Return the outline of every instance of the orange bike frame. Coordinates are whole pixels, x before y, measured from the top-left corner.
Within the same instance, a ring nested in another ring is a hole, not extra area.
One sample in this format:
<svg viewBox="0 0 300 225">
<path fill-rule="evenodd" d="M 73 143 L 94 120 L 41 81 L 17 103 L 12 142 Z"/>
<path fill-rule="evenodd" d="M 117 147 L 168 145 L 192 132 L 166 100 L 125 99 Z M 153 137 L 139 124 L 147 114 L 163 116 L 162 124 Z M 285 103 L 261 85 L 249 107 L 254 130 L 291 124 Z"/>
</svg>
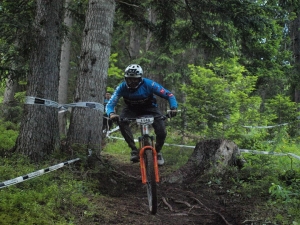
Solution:
<svg viewBox="0 0 300 225">
<path fill-rule="evenodd" d="M 159 175 L 158 168 L 157 157 L 157 153 L 154 147 L 150 146 L 145 146 L 140 149 L 139 157 L 140 155 L 140 166 L 142 179 L 142 183 L 145 184 L 146 182 L 146 172 L 144 156 L 145 149 L 151 149 L 152 151 L 154 165 L 155 181 L 158 182 L 159 182 Z"/>
</svg>

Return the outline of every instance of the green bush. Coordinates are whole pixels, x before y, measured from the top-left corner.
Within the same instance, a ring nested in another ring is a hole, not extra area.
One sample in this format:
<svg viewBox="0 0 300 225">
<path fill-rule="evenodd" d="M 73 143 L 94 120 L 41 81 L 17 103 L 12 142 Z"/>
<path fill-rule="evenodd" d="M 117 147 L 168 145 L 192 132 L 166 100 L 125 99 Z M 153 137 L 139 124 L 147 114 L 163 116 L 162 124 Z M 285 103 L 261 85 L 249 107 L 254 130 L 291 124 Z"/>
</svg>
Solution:
<svg viewBox="0 0 300 225">
<path fill-rule="evenodd" d="M 17 132 L 18 127 L 14 124 L 11 122 L 4 122 L 0 120 L 0 155 L 4 155 L 4 151 L 6 151 L 12 148 L 14 145 L 18 135 L 18 130 Z"/>
<path fill-rule="evenodd" d="M 83 217 L 87 217 L 95 213 L 94 208 L 85 195 L 92 195 L 88 192 L 89 188 L 83 179 L 78 179 L 68 170 L 61 169 L 43 175 L 17 184 L 0 189 L 0 212 L 1 210 L 0 218 L 1 224 L 6 225 L 16 224 L 23 225 L 33 224 L 40 225 L 56 224 L 63 225 L 78 224 L 75 220 L 77 213 L 81 213 Z M 0 158 L 0 174 L 4 174 L 6 176 L 0 178 L 7 180 L 33 172 L 37 170 L 36 166 L 30 163 L 27 158 L 19 155 L 13 155 L 11 159 L 5 158 Z M 88 211 L 90 214 L 84 214 L 84 211 Z"/>
</svg>

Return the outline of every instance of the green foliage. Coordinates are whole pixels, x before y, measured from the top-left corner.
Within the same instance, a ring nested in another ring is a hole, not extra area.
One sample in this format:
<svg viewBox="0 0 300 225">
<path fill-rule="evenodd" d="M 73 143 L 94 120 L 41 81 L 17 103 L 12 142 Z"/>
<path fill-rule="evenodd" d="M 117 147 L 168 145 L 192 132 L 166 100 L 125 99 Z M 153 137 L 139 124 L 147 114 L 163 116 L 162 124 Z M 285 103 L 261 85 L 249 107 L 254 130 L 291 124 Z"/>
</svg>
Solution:
<svg viewBox="0 0 300 225">
<path fill-rule="evenodd" d="M 117 61 L 118 53 L 114 53 L 110 55 L 109 63 L 108 76 L 114 77 L 120 79 L 124 78 L 123 77 L 123 73 L 121 72 L 123 72 L 120 68 L 116 67 L 115 63 L 117 63 Z"/>
<path fill-rule="evenodd" d="M 14 145 L 18 135 L 18 126 L 14 124 L 11 122 L 3 122 L 1 119 L 0 122 L 0 155 L 4 155 L 5 151 L 6 151 L 12 148 Z"/>
<path fill-rule="evenodd" d="M 265 106 L 265 114 L 270 115 L 276 115 L 276 118 L 273 119 L 273 122 L 277 124 L 289 122 L 293 122 L 298 119 L 296 118 L 299 116 L 299 112 L 296 110 L 299 108 L 299 104 L 296 103 L 292 101 L 291 100 L 288 96 L 284 96 L 279 94 L 273 98 L 268 100 Z"/>
<path fill-rule="evenodd" d="M 114 53 L 110 55 L 109 64 L 108 74 L 107 91 L 111 93 L 113 93 L 113 92 L 115 88 L 116 83 L 119 83 L 123 78 L 123 70 L 122 70 L 116 66 L 118 65 L 116 65 L 118 61 L 117 59 L 118 55 L 118 53 Z"/>
<path fill-rule="evenodd" d="M 71 224 L 78 224 L 76 217 L 77 212 L 81 214 L 83 220 L 95 214 L 95 208 L 85 196 L 93 194 L 89 190 L 88 184 L 83 179 L 77 180 L 74 176 L 71 171 L 58 170 L 15 185 L 0 189 L 0 199 L 1 197 L 0 208 L 1 212 L 0 219 L 2 225 L 18 224 L 22 225 L 33 224 L 47 225 L 54 224 L 64 225 Z M 6 175 L 0 179 L 11 179 L 37 170 L 38 169 L 25 158 L 19 155 L 15 155 L 10 158 L 0 158 L 0 174 Z M 44 165 L 44 169 L 48 166 Z M 69 213 L 61 213 L 65 211 Z"/>
<path fill-rule="evenodd" d="M 254 89 L 256 78 L 255 76 L 245 76 L 246 69 L 237 62 L 237 58 L 236 58 L 226 60 L 216 59 L 215 63 L 210 63 L 207 68 L 199 66 L 190 65 L 189 67 L 191 71 L 189 78 L 189 83 L 182 85 L 182 91 L 186 93 L 187 97 L 186 103 L 184 106 L 187 110 L 187 115 L 193 123 L 189 124 L 188 130 L 192 131 L 193 130 L 211 138 L 214 137 L 231 137 L 241 133 L 241 127 L 242 123 L 255 122 L 259 121 L 259 116 L 260 98 L 256 96 L 254 98 L 250 95 Z"/>
<path fill-rule="evenodd" d="M 299 106 L 299 103 L 296 103 L 291 100 L 290 97 L 278 94 L 274 98 L 270 99 L 267 100 L 265 104 L 265 109 L 263 113 L 263 115 L 267 116 L 270 115 L 272 116 L 272 121 L 271 119 L 270 124 L 274 123 L 275 124 L 284 124 L 288 123 L 288 127 L 287 131 L 290 135 L 294 137 L 299 134 L 298 129 L 298 119 L 299 115 L 300 115 L 298 110 Z"/>
<path fill-rule="evenodd" d="M 209 186 L 216 185 L 223 189 L 225 184 L 231 187 L 226 191 L 235 197 L 238 196 L 245 200 L 250 200 L 258 204 L 257 201 L 263 203 L 262 208 L 258 207 L 253 211 L 253 215 L 248 215 L 251 217 L 255 217 L 260 214 L 265 220 L 267 216 L 265 214 L 269 215 L 269 221 L 275 224 L 295 224 L 300 221 L 299 212 L 300 203 L 299 198 L 300 193 L 299 188 L 300 181 L 299 160 L 295 162 L 298 165 L 297 170 L 285 170 L 290 167 L 289 162 L 281 159 L 287 159 L 289 158 L 284 156 L 258 155 L 243 154 L 244 158 L 246 162 L 241 170 L 237 170 L 236 168 L 228 168 L 224 176 L 225 177 L 218 177 L 213 174 L 208 179 L 207 185 Z M 227 183 L 231 180 L 231 184 Z M 267 211 L 263 209 L 268 209 Z"/>
<path fill-rule="evenodd" d="M 30 38 L 32 34 L 31 30 L 32 26 L 31 24 L 34 17 L 35 1 L 30 0 L 25 2 L 21 0 L 11 1 L 4 0 L 0 2 L 0 28 L 1 32 L 0 43 L 0 78 L 1 80 L 10 76 L 10 78 L 20 77 L 24 77 L 28 68 L 27 66 L 28 60 L 28 56 L 29 50 L 32 44 L 31 42 L 32 38 Z"/>
</svg>

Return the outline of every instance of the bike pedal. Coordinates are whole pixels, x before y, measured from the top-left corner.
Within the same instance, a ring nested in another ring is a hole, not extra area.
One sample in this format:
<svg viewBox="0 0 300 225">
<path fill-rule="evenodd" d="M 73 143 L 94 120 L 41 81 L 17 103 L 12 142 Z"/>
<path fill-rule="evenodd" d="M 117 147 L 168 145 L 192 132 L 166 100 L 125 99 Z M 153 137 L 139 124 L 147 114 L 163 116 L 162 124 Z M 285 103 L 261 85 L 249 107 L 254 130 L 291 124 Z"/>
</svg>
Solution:
<svg viewBox="0 0 300 225">
<path fill-rule="evenodd" d="M 138 159 L 136 160 L 131 160 L 132 164 L 140 162 L 140 160 Z"/>
</svg>

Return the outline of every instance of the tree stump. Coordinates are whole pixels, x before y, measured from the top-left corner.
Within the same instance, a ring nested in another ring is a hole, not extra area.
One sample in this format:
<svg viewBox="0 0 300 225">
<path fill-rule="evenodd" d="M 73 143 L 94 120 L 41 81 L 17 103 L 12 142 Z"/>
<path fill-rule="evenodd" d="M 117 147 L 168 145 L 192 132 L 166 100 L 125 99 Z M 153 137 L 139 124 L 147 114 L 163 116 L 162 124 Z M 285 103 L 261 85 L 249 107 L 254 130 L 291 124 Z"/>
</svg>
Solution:
<svg viewBox="0 0 300 225">
<path fill-rule="evenodd" d="M 234 142 L 226 140 L 220 139 L 214 139 L 210 140 L 205 140 L 198 143 L 195 148 L 192 154 L 187 163 L 178 170 L 167 177 L 164 181 L 171 183 L 181 183 L 186 179 L 207 173 L 212 170 L 216 173 L 222 174 L 225 167 L 230 166 L 238 166 L 239 168 L 243 166 L 243 161 L 240 157 L 240 152 L 237 146 Z"/>
</svg>

